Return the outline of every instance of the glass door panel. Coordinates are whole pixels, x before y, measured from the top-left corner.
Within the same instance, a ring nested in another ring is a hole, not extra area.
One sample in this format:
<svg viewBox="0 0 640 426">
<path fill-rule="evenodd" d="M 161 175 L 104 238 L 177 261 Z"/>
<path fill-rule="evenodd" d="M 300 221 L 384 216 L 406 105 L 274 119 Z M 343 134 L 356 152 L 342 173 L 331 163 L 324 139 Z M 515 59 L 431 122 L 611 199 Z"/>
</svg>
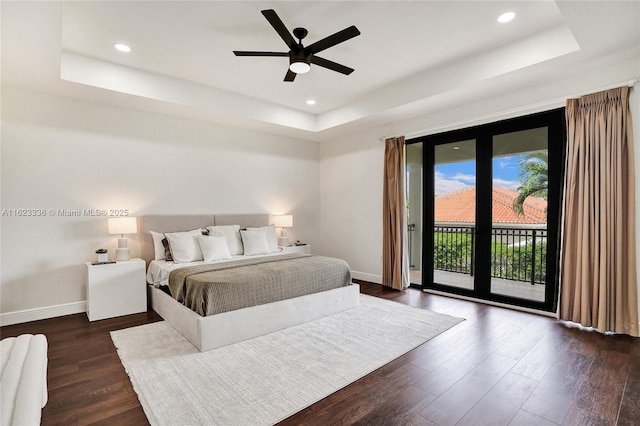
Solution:
<svg viewBox="0 0 640 426">
<path fill-rule="evenodd" d="M 434 188 L 433 255 L 433 283 L 470 290 L 474 290 L 474 280 L 476 232 L 476 139 L 436 145 L 434 149 Z"/>
<path fill-rule="evenodd" d="M 422 239 L 423 231 L 422 227 L 423 209 L 423 143 L 416 143 L 406 145 L 406 191 L 408 238 L 409 264 L 410 274 L 410 284 L 418 286 L 422 286 Z"/>
<path fill-rule="evenodd" d="M 545 302 L 547 242 L 548 159 L 548 127 L 536 128 L 493 136 L 491 258 L 491 293 L 508 297 L 539 302 Z"/>
</svg>

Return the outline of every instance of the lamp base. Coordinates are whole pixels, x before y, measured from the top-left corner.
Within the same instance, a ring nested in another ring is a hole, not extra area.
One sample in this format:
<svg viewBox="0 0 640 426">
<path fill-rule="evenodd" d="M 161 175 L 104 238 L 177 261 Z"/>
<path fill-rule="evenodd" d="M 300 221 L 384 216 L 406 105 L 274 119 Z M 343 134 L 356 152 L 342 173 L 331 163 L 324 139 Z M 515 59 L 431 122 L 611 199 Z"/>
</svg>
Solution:
<svg viewBox="0 0 640 426">
<path fill-rule="evenodd" d="M 278 246 L 287 246 L 288 244 L 288 236 L 286 230 L 287 229 L 283 227 L 281 230 L 280 236 L 278 239 Z"/>
<path fill-rule="evenodd" d="M 125 261 L 130 260 L 130 251 L 128 247 L 127 240 L 126 238 L 119 238 L 118 241 L 118 247 L 116 250 L 116 261 Z"/>
<path fill-rule="evenodd" d="M 129 248 L 117 248 L 116 251 L 116 261 L 125 261 L 130 260 L 130 252 Z"/>
</svg>

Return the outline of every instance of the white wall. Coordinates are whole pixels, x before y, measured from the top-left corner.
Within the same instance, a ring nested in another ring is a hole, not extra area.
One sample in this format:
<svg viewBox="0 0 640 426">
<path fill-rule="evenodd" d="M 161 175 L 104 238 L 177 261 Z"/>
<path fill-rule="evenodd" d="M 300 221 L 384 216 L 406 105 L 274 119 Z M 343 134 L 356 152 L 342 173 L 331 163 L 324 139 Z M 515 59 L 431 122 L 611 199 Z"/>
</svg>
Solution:
<svg viewBox="0 0 640 426">
<path fill-rule="evenodd" d="M 147 214 L 250 213 L 294 214 L 294 227 L 289 231 L 290 240 L 300 239 L 313 245 L 320 244 L 320 176 L 318 144 L 227 127 L 89 103 L 16 89 L 3 88 L 2 105 L 1 209 L 128 209 L 133 217 Z M 107 220 L 103 217 L 65 217 L 48 215 L 44 217 L 15 217 L 6 212 L 1 219 L 1 252 L 0 312 L 5 320 L 18 311 L 48 309 L 49 314 L 84 310 L 84 263 L 95 259 L 95 249 L 105 247 L 114 254 L 118 236 L 107 235 Z M 140 256 L 139 237 L 129 241 L 133 256 Z"/>
<path fill-rule="evenodd" d="M 319 253 L 345 259 L 351 266 L 355 278 L 381 283 L 382 237 L 382 189 L 384 146 L 372 133 L 333 143 L 322 143 L 321 150 L 323 159 L 321 163 L 321 191 L 322 203 L 321 212 L 322 244 L 319 249 Z"/>
<path fill-rule="evenodd" d="M 569 81 L 555 81 L 546 85 L 533 86 L 520 92 L 508 92 L 472 103 L 467 103 L 431 114 L 373 129 L 321 144 L 321 173 L 323 252 L 338 255 L 348 261 L 352 268 L 354 277 L 381 283 L 382 229 L 382 183 L 384 144 L 380 139 L 383 135 L 392 136 L 410 135 L 420 129 L 419 134 L 429 134 L 447 130 L 496 121 L 511 117 L 564 106 L 561 89 L 568 94 L 588 94 L 602 89 L 608 84 L 628 81 L 633 77 L 599 72 L 597 76 L 585 75 L 583 79 L 575 78 Z M 640 191 L 640 82 L 631 96 L 634 131 L 637 187 Z M 638 226 L 637 239 L 640 242 L 640 192 L 637 197 Z M 638 260 L 640 266 L 640 247 L 639 243 Z M 638 280 L 640 290 L 640 276 Z"/>
</svg>

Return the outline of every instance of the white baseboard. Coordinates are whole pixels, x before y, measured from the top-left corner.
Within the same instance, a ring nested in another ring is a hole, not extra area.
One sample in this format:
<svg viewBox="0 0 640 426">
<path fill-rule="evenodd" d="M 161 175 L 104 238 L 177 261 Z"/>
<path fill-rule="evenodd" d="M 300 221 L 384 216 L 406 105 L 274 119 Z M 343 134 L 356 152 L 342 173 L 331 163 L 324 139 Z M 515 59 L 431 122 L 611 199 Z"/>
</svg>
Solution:
<svg viewBox="0 0 640 426">
<path fill-rule="evenodd" d="M 0 314 L 0 326 L 5 326 L 39 320 L 79 313 L 86 312 L 86 301 L 79 301 L 81 302 L 76 302 L 39 308 L 28 309 L 26 310 L 3 313 Z"/>
<path fill-rule="evenodd" d="M 357 279 L 378 284 L 382 284 L 382 277 L 379 275 L 370 274 L 361 272 L 353 271 L 351 273 L 353 278 Z"/>
</svg>

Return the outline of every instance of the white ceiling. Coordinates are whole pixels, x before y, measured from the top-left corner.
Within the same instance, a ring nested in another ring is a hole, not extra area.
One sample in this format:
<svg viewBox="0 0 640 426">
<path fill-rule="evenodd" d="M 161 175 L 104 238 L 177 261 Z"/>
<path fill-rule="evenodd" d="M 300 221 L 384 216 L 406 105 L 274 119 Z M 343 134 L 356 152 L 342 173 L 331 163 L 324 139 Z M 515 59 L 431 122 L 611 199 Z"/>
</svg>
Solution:
<svg viewBox="0 0 640 426">
<path fill-rule="evenodd" d="M 2 85 L 25 87 L 93 101 L 245 127 L 321 141 L 337 134 L 351 132 L 392 119 L 399 120 L 430 112 L 445 98 L 461 102 L 476 91 L 508 81 L 510 89 L 531 85 L 538 75 L 565 75 L 574 63 L 587 68 L 591 62 L 603 67 L 603 57 L 613 62 L 640 57 L 640 1 L 615 2 L 493 1 L 148 1 L 22 2 L 2 1 Z M 274 8 L 289 30 L 299 26 L 308 28 L 307 45 L 351 25 L 357 26 L 362 35 L 322 52 L 320 56 L 356 69 L 349 77 L 314 65 L 308 74 L 299 75 L 293 83 L 282 81 L 287 69 L 287 58 L 235 57 L 231 50 L 288 51 L 284 43 L 259 11 Z M 516 11 L 516 20 L 506 24 L 497 23 L 496 17 L 504 11 Z M 130 44 L 133 50 L 125 54 L 112 49 L 115 42 Z M 315 99 L 317 105 L 307 106 L 306 99 Z"/>
</svg>

